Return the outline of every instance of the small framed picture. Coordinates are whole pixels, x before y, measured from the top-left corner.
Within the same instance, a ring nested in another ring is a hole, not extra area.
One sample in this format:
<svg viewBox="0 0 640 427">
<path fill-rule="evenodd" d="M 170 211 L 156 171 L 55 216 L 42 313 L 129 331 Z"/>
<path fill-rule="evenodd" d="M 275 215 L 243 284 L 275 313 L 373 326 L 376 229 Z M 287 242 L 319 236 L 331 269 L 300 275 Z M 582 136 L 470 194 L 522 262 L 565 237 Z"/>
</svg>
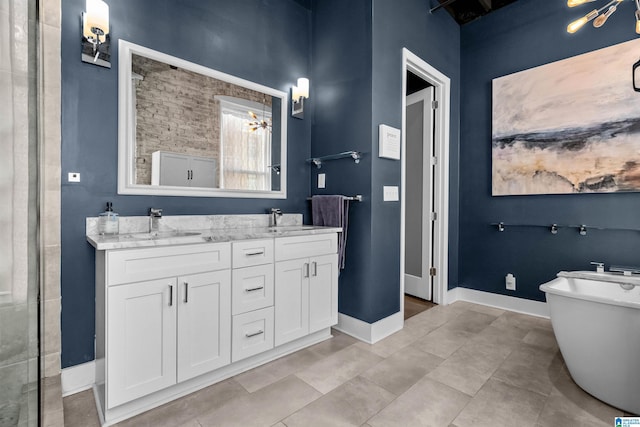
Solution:
<svg viewBox="0 0 640 427">
<path fill-rule="evenodd" d="M 379 128 L 379 157 L 392 159 L 396 160 L 400 160 L 401 143 L 401 139 L 400 137 L 401 133 L 400 129 L 395 128 L 380 123 Z"/>
</svg>

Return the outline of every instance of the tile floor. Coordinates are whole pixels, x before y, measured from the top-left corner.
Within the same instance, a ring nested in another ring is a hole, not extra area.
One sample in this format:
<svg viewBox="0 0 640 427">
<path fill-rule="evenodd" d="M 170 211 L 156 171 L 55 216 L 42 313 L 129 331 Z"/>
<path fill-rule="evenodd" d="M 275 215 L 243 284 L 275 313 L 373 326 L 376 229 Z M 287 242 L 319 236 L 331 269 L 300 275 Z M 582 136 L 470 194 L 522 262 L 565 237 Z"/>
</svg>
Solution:
<svg viewBox="0 0 640 427">
<path fill-rule="evenodd" d="M 612 426 L 614 417 L 625 413 L 601 402 L 581 390 L 570 378 L 559 351 L 548 320 L 463 302 L 458 302 L 445 307 L 438 306 L 407 319 L 404 329 L 371 346 L 337 331 L 333 338 L 237 376 L 123 422 L 117 426 L 155 427 L 264 426 L 290 427 L 299 426 L 444 426 L 454 427 L 475 426 Z M 65 427 L 93 427 L 99 424 L 91 390 L 64 398 Z"/>
</svg>

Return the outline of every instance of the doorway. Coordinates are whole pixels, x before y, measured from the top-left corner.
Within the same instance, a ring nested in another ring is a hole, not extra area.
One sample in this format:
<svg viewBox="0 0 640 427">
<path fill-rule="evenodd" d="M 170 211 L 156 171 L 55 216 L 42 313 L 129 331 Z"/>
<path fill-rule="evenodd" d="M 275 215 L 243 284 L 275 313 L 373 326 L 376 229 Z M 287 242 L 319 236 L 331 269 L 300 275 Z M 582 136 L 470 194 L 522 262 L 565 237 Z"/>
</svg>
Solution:
<svg viewBox="0 0 640 427">
<path fill-rule="evenodd" d="M 447 305 L 448 275 L 449 128 L 450 117 L 450 79 L 407 49 L 403 49 L 402 126 L 401 189 L 401 227 L 400 288 L 401 312 L 405 313 L 405 295 L 415 295 L 420 299 L 443 305 Z"/>
</svg>

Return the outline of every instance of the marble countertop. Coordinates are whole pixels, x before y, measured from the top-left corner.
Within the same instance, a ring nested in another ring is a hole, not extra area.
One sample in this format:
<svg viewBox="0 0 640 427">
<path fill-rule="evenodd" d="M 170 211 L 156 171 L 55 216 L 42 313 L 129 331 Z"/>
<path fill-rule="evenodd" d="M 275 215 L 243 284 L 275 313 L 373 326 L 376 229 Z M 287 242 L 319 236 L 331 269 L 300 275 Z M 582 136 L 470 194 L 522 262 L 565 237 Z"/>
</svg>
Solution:
<svg viewBox="0 0 640 427">
<path fill-rule="evenodd" d="M 143 233 L 137 232 L 123 233 L 116 235 L 87 234 L 86 238 L 91 245 L 98 250 L 124 249 L 133 248 L 163 246 L 217 242 L 296 236 L 342 232 L 340 227 L 326 227 L 296 224 L 274 227 L 253 227 L 185 230 L 162 230 L 156 233 Z"/>
</svg>

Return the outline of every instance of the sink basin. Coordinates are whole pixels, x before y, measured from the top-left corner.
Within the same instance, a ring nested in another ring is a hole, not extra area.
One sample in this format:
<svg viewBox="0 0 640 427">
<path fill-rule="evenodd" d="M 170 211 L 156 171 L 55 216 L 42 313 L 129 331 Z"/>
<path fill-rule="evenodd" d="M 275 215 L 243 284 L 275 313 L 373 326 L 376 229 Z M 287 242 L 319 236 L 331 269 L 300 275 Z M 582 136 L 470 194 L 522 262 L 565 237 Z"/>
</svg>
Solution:
<svg viewBox="0 0 640 427">
<path fill-rule="evenodd" d="M 188 237 L 202 235 L 198 232 L 169 231 L 158 231 L 160 232 L 144 233 L 136 233 L 127 235 L 128 238 L 139 240 L 153 240 L 167 238 Z"/>
</svg>

